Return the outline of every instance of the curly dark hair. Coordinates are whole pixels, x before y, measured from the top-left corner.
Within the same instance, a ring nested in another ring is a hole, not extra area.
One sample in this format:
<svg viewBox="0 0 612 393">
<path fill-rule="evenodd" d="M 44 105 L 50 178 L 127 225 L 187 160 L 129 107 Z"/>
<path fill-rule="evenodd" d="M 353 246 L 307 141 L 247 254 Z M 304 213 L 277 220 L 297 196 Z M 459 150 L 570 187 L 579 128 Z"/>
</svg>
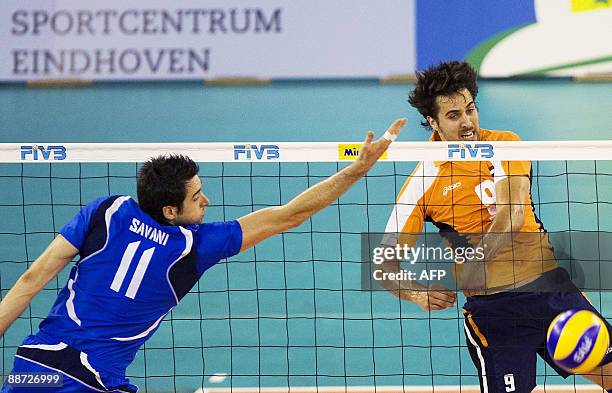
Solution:
<svg viewBox="0 0 612 393">
<path fill-rule="evenodd" d="M 466 88 L 475 100 L 478 93 L 478 89 L 476 81 L 477 77 L 476 72 L 469 63 L 465 62 L 452 61 L 438 64 L 421 72 L 417 72 L 417 82 L 414 90 L 410 93 L 408 102 L 426 119 L 420 123 L 427 129 L 432 130 L 426 118 L 429 116 L 437 120 L 439 110 L 436 99 L 439 96 L 450 96 Z"/>
<path fill-rule="evenodd" d="M 179 213 L 182 209 L 182 205 L 186 195 L 186 183 L 200 172 L 198 165 L 189 157 L 182 155 L 170 155 L 166 156 L 162 155 L 150 159 L 143 164 L 139 171 L 137 182 L 137 195 L 140 208 L 146 213 L 160 223 L 164 224 L 168 224 L 163 214 L 162 210 L 164 206 L 177 206 Z"/>
</svg>

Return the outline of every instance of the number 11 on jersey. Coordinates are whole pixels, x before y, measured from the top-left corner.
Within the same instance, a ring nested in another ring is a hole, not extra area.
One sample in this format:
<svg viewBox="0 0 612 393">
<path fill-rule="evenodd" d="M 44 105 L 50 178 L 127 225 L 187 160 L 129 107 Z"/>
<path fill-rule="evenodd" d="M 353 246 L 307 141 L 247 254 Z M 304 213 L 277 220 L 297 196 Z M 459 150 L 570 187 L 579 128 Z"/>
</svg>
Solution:
<svg viewBox="0 0 612 393">
<path fill-rule="evenodd" d="M 134 273 L 127 290 L 125 296 L 129 298 L 134 299 L 141 284 L 143 278 L 153 254 L 155 250 L 155 247 L 151 247 L 143 252 L 139 260 Z M 128 270 L 131 264 L 135 254 L 140 244 L 140 240 L 135 242 L 129 243 L 123 255 L 118 269 L 111 284 L 110 288 L 114 291 L 118 293 L 125 279 Z"/>
</svg>

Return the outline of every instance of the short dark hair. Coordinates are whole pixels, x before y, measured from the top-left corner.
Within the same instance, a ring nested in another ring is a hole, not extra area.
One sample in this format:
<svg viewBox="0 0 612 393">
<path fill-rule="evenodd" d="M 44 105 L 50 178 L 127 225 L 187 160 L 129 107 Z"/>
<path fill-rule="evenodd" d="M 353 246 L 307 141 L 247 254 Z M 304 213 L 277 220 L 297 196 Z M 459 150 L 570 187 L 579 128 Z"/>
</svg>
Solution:
<svg viewBox="0 0 612 393">
<path fill-rule="evenodd" d="M 410 93 L 408 102 L 426 119 L 420 123 L 426 128 L 432 130 L 426 118 L 429 116 L 437 120 L 437 115 L 439 110 L 436 99 L 439 96 L 450 96 L 466 88 L 475 100 L 478 93 L 478 89 L 476 81 L 477 77 L 476 72 L 469 63 L 465 62 L 452 61 L 438 64 L 416 74 L 417 78 L 415 89 Z"/>
<path fill-rule="evenodd" d="M 142 166 L 139 171 L 137 182 L 137 195 L 139 204 L 141 209 L 157 221 L 163 224 L 168 223 L 163 214 L 163 206 L 177 206 L 180 213 L 182 209 L 182 205 L 186 195 L 186 183 L 191 179 L 198 174 L 199 168 L 197 164 L 190 158 L 186 156 L 173 154 L 174 155 L 164 155 L 152 158 L 145 162 Z"/>
</svg>

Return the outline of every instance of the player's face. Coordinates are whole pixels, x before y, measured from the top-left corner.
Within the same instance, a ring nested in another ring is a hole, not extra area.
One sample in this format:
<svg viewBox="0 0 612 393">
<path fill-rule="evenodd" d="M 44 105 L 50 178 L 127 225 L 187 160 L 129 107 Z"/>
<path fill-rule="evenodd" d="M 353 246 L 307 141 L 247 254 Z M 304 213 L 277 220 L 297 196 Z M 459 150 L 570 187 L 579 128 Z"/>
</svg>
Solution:
<svg viewBox="0 0 612 393">
<path fill-rule="evenodd" d="M 209 200 L 202 192 L 202 183 L 198 176 L 196 175 L 186 183 L 186 195 L 182 205 L 182 209 L 176 216 L 173 224 L 180 225 L 198 224 L 202 222 L 204 215 L 206 206 L 209 204 Z"/>
<path fill-rule="evenodd" d="M 439 109 L 437 119 L 430 117 L 426 118 L 432 127 L 437 132 L 443 141 L 476 141 L 480 139 L 480 133 L 478 115 L 477 109 L 471 94 L 467 89 L 464 89 L 450 96 L 438 96 L 436 100 Z"/>
</svg>

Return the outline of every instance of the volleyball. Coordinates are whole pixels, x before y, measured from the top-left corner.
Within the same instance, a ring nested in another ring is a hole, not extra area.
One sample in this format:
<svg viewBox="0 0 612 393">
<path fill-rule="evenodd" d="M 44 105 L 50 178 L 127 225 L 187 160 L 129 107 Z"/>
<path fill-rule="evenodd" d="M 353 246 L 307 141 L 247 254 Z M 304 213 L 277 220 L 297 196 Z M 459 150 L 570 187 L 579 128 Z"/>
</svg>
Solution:
<svg viewBox="0 0 612 393">
<path fill-rule="evenodd" d="M 547 334 L 547 349 L 550 356 L 557 365 L 569 372 L 577 374 L 590 372 L 598 366 L 606 354 L 610 340 L 607 327 L 600 317 L 591 311 L 587 310 L 568 310 L 558 315 L 550 324 Z"/>
</svg>

